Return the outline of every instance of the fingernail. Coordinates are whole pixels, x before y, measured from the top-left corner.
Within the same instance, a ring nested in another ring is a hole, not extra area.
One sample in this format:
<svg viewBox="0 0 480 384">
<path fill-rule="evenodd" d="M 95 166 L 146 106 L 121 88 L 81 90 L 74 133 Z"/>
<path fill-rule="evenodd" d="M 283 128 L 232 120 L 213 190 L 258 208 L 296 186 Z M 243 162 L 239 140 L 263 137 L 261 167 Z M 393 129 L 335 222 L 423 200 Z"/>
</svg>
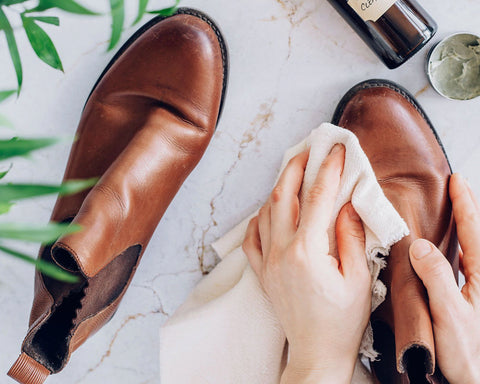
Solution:
<svg viewBox="0 0 480 384">
<path fill-rule="evenodd" d="M 426 240 L 422 239 L 416 239 L 412 244 L 410 248 L 410 250 L 412 254 L 415 259 L 419 260 L 425 257 L 431 253 L 433 249 L 431 243 Z"/>
<path fill-rule="evenodd" d="M 343 149 L 343 145 L 337 143 L 331 150 L 329 154 L 329 155 L 333 155 L 337 153 Z"/>
<path fill-rule="evenodd" d="M 361 221 L 361 219 L 357 212 L 356 211 L 351 203 L 349 203 L 347 207 L 347 211 L 351 219 L 355 221 Z"/>
</svg>

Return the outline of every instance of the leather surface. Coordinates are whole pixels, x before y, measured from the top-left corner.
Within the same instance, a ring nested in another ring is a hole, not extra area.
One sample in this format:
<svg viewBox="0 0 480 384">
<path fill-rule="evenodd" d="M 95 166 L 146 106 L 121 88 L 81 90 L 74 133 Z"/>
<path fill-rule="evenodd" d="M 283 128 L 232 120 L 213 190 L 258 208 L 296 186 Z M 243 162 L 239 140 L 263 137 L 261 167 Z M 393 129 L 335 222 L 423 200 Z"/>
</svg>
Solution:
<svg viewBox="0 0 480 384">
<path fill-rule="evenodd" d="M 19 382 L 25 384 L 42 384 L 46 379 L 50 373 L 47 369 L 30 357 L 23 352 L 9 371 L 8 375 Z"/>
<path fill-rule="evenodd" d="M 201 158 L 215 130 L 226 83 L 226 48 L 219 31 L 209 18 L 195 10 L 181 9 L 176 15 L 151 22 L 129 41 L 96 85 L 85 106 L 64 176 L 65 180 L 99 177 L 99 181 L 91 190 L 58 199 L 52 215 L 52 221 L 71 221 L 82 226 L 82 231 L 59 239 L 52 247 L 42 247 L 39 257 L 48 261 L 54 261 L 63 268 L 77 274 L 80 282 L 73 284 L 61 283 L 37 272 L 34 301 L 30 318 L 30 328 L 22 346 L 22 353 L 44 370 L 55 373 L 63 369 L 73 351 L 98 330 L 113 316 L 132 279 L 142 255 L 159 221 L 183 182 Z M 17 374 L 16 379 L 21 383 L 30 383 Z"/>
<path fill-rule="evenodd" d="M 409 226 L 411 234 L 393 246 L 387 260 L 387 267 L 380 276 L 388 288 L 387 300 L 371 315 L 376 348 L 381 353 L 380 360 L 371 365 L 381 383 L 442 383 L 444 379 L 435 367 L 435 348 L 427 295 L 422 283 L 415 273 L 409 261 L 409 246 L 416 238 L 426 238 L 438 246 L 452 264 L 456 277 L 458 273 L 458 246 L 450 201 L 448 195 L 448 182 L 451 173 L 448 162 L 434 133 L 423 113 L 408 96 L 388 85 L 359 87 L 345 104 L 338 124 L 354 132 L 370 161 L 385 194 Z"/>
<path fill-rule="evenodd" d="M 92 277 L 116 256 L 132 245 L 139 244 L 145 247 L 159 220 L 187 176 L 202 156 L 214 131 L 222 94 L 223 74 L 222 53 L 216 35 L 209 25 L 199 18 L 188 15 L 177 15 L 158 24 L 132 45 L 124 55 L 119 58 L 96 88 L 86 106 L 78 129 L 78 139 L 73 148 L 65 176 L 66 180 L 101 176 L 100 181 L 84 200 L 81 194 L 59 199 L 51 219 L 59 221 L 78 212 L 73 222 L 84 226 L 84 232 L 61 238 L 54 247 L 66 249 L 73 255 L 78 266 L 86 276 Z"/>
</svg>

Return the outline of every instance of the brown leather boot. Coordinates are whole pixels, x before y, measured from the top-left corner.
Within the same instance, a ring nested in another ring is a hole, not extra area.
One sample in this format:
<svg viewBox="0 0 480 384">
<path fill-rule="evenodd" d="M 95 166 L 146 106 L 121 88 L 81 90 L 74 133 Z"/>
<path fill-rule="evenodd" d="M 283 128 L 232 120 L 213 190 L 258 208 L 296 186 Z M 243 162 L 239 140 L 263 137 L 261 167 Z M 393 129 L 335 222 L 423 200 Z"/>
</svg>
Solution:
<svg viewBox="0 0 480 384">
<path fill-rule="evenodd" d="M 113 316 L 131 280 L 143 253 L 160 219 L 185 179 L 200 160 L 212 137 L 221 111 L 226 90 L 228 61 L 226 45 L 218 28 L 206 15 L 192 9 L 181 9 L 171 17 L 154 19 L 139 30 L 120 50 L 97 82 L 85 106 L 65 174 L 65 180 L 101 177 L 92 191 L 58 199 L 52 217 L 53 221 L 72 221 L 82 226 L 82 231 L 59 239 L 53 246 L 42 248 L 39 258 L 54 262 L 79 276 L 80 280 L 77 284 L 62 283 L 36 272 L 35 295 L 30 320 L 30 328 L 22 346 L 22 353 L 8 374 L 23 384 L 40 384 L 49 374 L 61 371 L 74 351 Z"/>
<path fill-rule="evenodd" d="M 371 80 L 359 84 L 350 90 L 341 101 L 334 115 L 333 123 L 351 130 L 358 138 L 373 167 L 378 180 L 386 195 L 409 226 L 411 234 L 395 245 L 387 258 L 387 267 L 380 276 L 388 289 L 387 299 L 374 313 L 371 318 L 374 334 L 374 346 L 380 354 L 379 359 L 370 365 L 381 384 L 406 383 L 418 384 L 447 382 L 436 367 L 433 331 L 426 292 L 421 281 L 416 275 L 409 261 L 409 246 L 416 238 L 425 238 L 433 242 L 447 257 L 453 268 L 456 277 L 458 274 L 458 246 L 450 201 L 448 194 L 448 185 L 451 169 L 441 143 L 429 120 L 419 105 L 407 91 L 395 84 L 384 80 Z"/>
</svg>

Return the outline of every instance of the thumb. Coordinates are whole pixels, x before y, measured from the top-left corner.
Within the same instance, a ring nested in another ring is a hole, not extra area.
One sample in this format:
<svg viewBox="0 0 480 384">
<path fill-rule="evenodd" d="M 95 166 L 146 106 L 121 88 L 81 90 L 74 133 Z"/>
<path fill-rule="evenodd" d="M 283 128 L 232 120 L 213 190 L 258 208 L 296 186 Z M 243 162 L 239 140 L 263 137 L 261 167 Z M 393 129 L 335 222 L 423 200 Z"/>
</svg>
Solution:
<svg viewBox="0 0 480 384">
<path fill-rule="evenodd" d="M 347 279 L 353 278 L 357 284 L 359 279 L 371 280 L 365 253 L 365 235 L 363 225 L 361 220 L 351 203 L 347 203 L 341 210 L 337 219 L 336 226 L 336 235 L 338 252 L 341 263 L 343 275 Z"/>
<path fill-rule="evenodd" d="M 460 291 L 456 283 L 452 268 L 442 253 L 429 241 L 422 239 L 417 239 L 411 245 L 409 251 L 411 263 L 415 271 L 427 289 L 431 310 L 445 308 L 460 303 L 462 299 Z"/>
</svg>

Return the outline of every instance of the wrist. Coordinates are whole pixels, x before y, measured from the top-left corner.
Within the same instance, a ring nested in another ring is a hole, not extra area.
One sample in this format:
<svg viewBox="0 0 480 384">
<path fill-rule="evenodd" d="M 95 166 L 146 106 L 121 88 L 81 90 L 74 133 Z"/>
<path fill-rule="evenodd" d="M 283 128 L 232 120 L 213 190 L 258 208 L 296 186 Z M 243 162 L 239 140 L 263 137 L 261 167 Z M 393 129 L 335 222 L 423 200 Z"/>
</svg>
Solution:
<svg viewBox="0 0 480 384">
<path fill-rule="evenodd" d="M 328 384 L 332 383 L 341 384 L 350 384 L 351 380 L 351 377 L 346 377 L 345 375 L 341 375 L 337 372 L 324 372 L 312 370 L 300 370 L 288 365 L 287 366 L 281 377 L 281 384 Z"/>
<path fill-rule="evenodd" d="M 322 361 L 313 362 L 307 359 L 296 359 L 291 357 L 282 375 L 281 384 L 324 384 L 322 383 L 350 384 L 354 369 L 354 364 L 348 363 L 344 361 L 330 362 L 324 360 Z"/>
</svg>

